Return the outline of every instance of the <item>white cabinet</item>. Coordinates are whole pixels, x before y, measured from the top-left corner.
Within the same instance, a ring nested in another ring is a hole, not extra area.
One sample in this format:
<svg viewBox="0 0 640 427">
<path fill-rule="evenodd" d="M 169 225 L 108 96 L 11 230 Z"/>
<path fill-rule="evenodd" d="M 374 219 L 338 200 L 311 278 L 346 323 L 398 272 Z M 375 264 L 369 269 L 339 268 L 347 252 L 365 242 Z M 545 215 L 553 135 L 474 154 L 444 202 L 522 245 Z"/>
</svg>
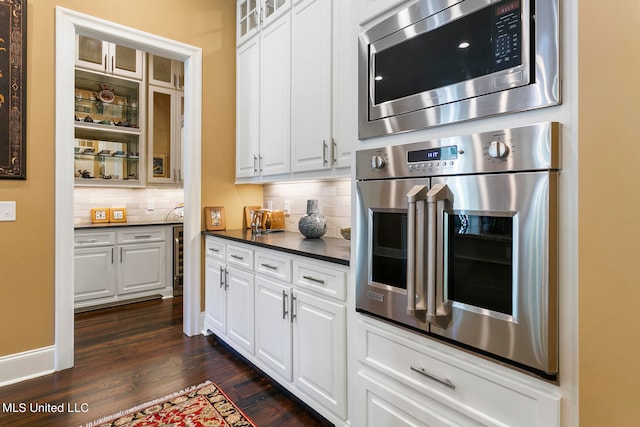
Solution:
<svg viewBox="0 0 640 427">
<path fill-rule="evenodd" d="M 147 183 L 152 184 L 171 184 L 179 186 L 183 184 L 183 162 L 182 158 L 183 148 L 184 94 L 181 90 L 149 85 L 148 89 L 148 161 L 147 168 L 148 172 Z"/>
<path fill-rule="evenodd" d="M 206 236 L 206 283 L 205 298 L 206 304 L 205 326 L 237 350 L 253 339 L 255 350 L 254 355 L 238 350 L 251 362 L 335 424 L 344 424 L 346 417 L 347 392 L 346 379 L 346 320 L 345 293 L 348 267 L 277 251 L 226 242 L 222 239 Z M 224 283 L 229 283 L 229 288 L 236 286 L 237 296 L 221 295 Z M 232 311 L 241 317 L 234 320 L 236 332 L 231 324 Z M 226 328 L 220 326 L 223 322 L 221 312 L 226 312 Z M 226 304 L 223 308 L 220 301 L 226 298 Z M 253 313 L 251 317 L 243 315 L 248 311 Z"/>
<path fill-rule="evenodd" d="M 332 113 L 332 0 L 306 0 L 295 4 L 292 11 L 292 72 L 291 89 L 292 103 L 291 114 L 292 168 L 293 172 L 326 169 L 331 168 L 333 161 L 333 141 L 331 113 Z"/>
<path fill-rule="evenodd" d="M 141 80 L 143 77 L 143 52 L 135 49 L 100 40 L 90 37 L 76 34 L 76 66 L 109 74 Z"/>
<path fill-rule="evenodd" d="M 489 362 L 484 363 L 475 356 L 460 352 L 420 336 L 359 315 L 356 338 L 353 348 L 358 361 L 352 424 L 365 426 L 402 425 L 421 426 L 506 426 L 543 427 L 560 425 L 560 395 L 552 385 Z"/>
<path fill-rule="evenodd" d="M 224 339 L 233 347 L 246 357 L 251 356 L 254 352 L 254 278 L 251 270 L 253 254 L 252 250 L 239 247 L 227 247 L 212 240 L 207 239 L 206 248 L 205 287 L 205 327 Z"/>
<path fill-rule="evenodd" d="M 180 91 L 184 90 L 184 62 L 150 54 L 147 54 L 147 64 L 148 76 L 147 83 L 150 85 L 164 87 L 170 89 L 175 89 Z"/>
<path fill-rule="evenodd" d="M 159 294 L 164 297 L 172 296 L 173 291 L 170 279 L 172 254 L 167 248 L 166 226 L 123 226 L 107 230 L 85 229 L 76 230 L 74 234 L 74 294 L 75 308 L 84 308 L 98 305 L 118 303 L 125 300 Z"/>
<path fill-rule="evenodd" d="M 288 173 L 290 169 L 290 36 L 290 15 L 279 12 L 286 9 L 284 3 L 266 19 L 264 25 L 260 27 L 256 37 L 252 38 L 238 48 L 237 55 L 237 71 L 236 174 L 237 178 L 274 175 Z"/>
<path fill-rule="evenodd" d="M 348 21 L 339 19 L 342 9 L 350 6 L 330 0 L 298 0 L 291 5 L 285 0 L 265 1 L 261 6 L 250 0 L 238 2 L 237 97 L 236 160 L 236 178 L 243 182 L 261 181 L 285 180 L 300 177 L 327 177 L 342 173 L 347 175 L 350 164 L 351 145 L 342 134 L 338 115 L 344 112 L 336 106 L 341 102 L 340 86 L 336 83 L 339 70 L 338 48 L 342 42 L 339 37 L 344 29 L 338 25 Z M 343 168 L 341 172 L 336 172 L 335 168 Z"/>
</svg>

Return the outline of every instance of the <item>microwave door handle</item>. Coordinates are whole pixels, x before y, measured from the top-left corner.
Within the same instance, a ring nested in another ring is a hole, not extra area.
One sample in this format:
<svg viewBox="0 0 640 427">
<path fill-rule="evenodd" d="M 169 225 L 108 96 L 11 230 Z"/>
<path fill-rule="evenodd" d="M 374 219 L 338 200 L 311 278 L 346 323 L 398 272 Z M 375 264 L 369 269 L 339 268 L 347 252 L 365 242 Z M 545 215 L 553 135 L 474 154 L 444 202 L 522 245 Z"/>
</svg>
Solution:
<svg viewBox="0 0 640 427">
<path fill-rule="evenodd" d="M 407 314 L 413 318 L 422 322 L 426 321 L 424 278 L 422 262 L 424 258 L 425 238 L 424 240 L 426 219 L 425 210 L 425 202 L 427 195 L 427 185 L 415 185 L 407 194 L 408 211 L 407 212 L 407 250 Z"/>
<path fill-rule="evenodd" d="M 444 213 L 448 203 L 452 202 L 453 198 L 451 192 L 446 184 L 436 184 L 429 191 L 426 198 L 428 222 L 427 241 L 427 291 L 428 299 L 427 306 L 426 321 L 438 327 L 445 328 L 450 324 L 452 302 L 444 299 L 444 278 L 443 274 L 444 262 Z"/>
</svg>

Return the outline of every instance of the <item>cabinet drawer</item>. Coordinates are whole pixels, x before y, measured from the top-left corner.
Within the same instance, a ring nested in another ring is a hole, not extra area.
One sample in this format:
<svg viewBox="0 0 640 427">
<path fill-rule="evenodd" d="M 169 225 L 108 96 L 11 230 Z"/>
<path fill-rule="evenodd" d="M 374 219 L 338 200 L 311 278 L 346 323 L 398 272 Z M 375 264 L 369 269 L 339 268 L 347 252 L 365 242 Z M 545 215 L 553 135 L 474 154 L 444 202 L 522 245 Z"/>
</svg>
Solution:
<svg viewBox="0 0 640 427">
<path fill-rule="evenodd" d="M 133 227 L 130 229 L 126 229 L 118 232 L 118 243 L 121 244 L 138 243 L 150 241 L 162 241 L 166 240 L 166 231 L 164 227 L 160 228 L 144 227 Z"/>
<path fill-rule="evenodd" d="M 107 246 L 114 245 L 116 241 L 115 232 L 111 231 L 99 232 L 80 232 L 76 231 L 74 234 L 74 247 L 78 248 L 79 247 Z"/>
<path fill-rule="evenodd" d="M 464 359 L 452 358 L 418 343 L 426 338 L 419 337 L 415 340 L 410 340 L 386 330 L 366 329 L 358 358 L 366 365 L 387 376 L 392 378 L 426 397 L 439 401 L 456 412 L 470 416 L 481 414 L 487 421 L 486 425 L 512 425 L 536 427 L 559 425 L 560 411 L 560 396 L 556 393 L 519 380 L 510 380 L 508 376 L 496 372 L 480 370 L 477 366 Z"/>
<path fill-rule="evenodd" d="M 294 260 L 293 265 L 293 283 L 299 287 L 314 291 L 321 294 L 335 298 L 343 302 L 346 297 L 346 271 L 333 267 L 328 263 L 314 263 Z"/>
<path fill-rule="evenodd" d="M 226 259 L 227 263 L 248 269 L 253 270 L 253 250 L 248 248 L 231 245 L 227 245 L 226 250 Z"/>
<path fill-rule="evenodd" d="M 211 237 L 207 237 L 205 241 L 205 253 L 208 258 L 218 259 L 224 261 L 225 257 L 225 243 L 217 239 Z"/>
<path fill-rule="evenodd" d="M 286 282 L 290 283 L 292 275 L 291 259 L 280 254 L 257 251 L 255 253 L 255 271 L 266 276 L 272 277 Z"/>
</svg>

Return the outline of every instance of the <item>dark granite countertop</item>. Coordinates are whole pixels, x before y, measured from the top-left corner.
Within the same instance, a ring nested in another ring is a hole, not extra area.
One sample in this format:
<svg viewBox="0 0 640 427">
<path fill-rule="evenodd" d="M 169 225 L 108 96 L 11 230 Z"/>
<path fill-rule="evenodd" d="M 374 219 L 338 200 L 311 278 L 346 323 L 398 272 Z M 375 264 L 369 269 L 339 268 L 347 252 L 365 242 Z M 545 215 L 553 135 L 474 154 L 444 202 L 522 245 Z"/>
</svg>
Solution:
<svg viewBox="0 0 640 427">
<path fill-rule="evenodd" d="M 135 226 L 142 226 L 175 225 L 183 225 L 183 221 L 161 221 L 151 222 L 148 221 L 144 222 L 133 222 L 111 223 L 80 224 L 74 226 L 74 230 L 87 229 L 110 228 L 122 227 Z"/>
<path fill-rule="evenodd" d="M 272 232 L 260 235 L 253 235 L 249 229 L 235 229 L 237 230 L 215 231 L 204 231 L 203 234 L 222 238 L 242 243 L 250 244 L 266 248 L 279 250 L 293 254 L 299 255 L 348 266 L 350 263 L 350 242 L 344 239 L 324 236 L 318 239 L 307 239 L 299 233 L 283 231 L 279 232 Z"/>
</svg>

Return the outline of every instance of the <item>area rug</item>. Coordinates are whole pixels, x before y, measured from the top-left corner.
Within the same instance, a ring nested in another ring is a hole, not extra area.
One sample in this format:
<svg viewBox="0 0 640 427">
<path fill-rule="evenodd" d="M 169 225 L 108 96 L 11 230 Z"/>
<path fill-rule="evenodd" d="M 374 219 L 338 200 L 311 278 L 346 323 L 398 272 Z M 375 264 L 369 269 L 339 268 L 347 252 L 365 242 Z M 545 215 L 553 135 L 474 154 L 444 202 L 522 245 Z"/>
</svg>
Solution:
<svg viewBox="0 0 640 427">
<path fill-rule="evenodd" d="M 87 424 L 85 427 L 140 427 L 144 426 L 181 427 L 210 427 L 256 427 L 254 423 L 240 410 L 216 384 L 209 381 L 201 384 L 153 401 Z"/>
</svg>

